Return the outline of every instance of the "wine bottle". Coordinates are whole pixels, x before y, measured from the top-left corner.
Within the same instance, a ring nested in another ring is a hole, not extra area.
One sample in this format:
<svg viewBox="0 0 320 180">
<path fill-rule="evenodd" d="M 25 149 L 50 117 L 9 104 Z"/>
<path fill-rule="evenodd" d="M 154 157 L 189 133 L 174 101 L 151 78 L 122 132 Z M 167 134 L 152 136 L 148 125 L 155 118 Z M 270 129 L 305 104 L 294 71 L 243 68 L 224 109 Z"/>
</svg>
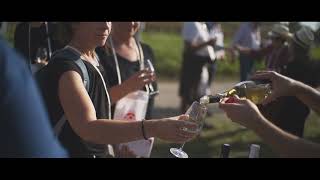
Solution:
<svg viewBox="0 0 320 180">
<path fill-rule="evenodd" d="M 230 148 L 231 148 L 230 144 L 223 144 L 221 147 L 220 159 L 221 158 L 229 158 Z"/>
<path fill-rule="evenodd" d="M 224 92 L 213 95 L 208 95 L 204 96 L 200 99 L 200 103 L 205 105 L 213 103 L 218 103 L 223 98 L 230 97 L 236 95 L 240 97 L 241 98 L 245 98 L 249 99 L 256 104 L 261 104 L 263 101 L 271 91 L 271 84 L 267 81 L 244 81 L 237 84 L 231 89 Z"/>
<path fill-rule="evenodd" d="M 259 158 L 260 154 L 260 146 L 256 144 L 251 144 L 249 154 L 249 158 Z"/>
</svg>

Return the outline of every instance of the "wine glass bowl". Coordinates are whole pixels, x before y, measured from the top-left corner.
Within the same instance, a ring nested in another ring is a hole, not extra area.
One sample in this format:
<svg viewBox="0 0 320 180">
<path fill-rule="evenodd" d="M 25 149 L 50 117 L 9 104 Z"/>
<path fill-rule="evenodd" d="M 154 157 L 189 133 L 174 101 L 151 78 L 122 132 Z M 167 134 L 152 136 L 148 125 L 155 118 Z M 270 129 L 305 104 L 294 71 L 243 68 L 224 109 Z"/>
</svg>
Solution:
<svg viewBox="0 0 320 180">
<path fill-rule="evenodd" d="M 149 85 L 148 83 L 148 87 L 150 91 L 149 92 L 150 96 L 156 95 L 159 94 L 159 91 L 154 89 L 153 85 L 152 84 L 151 82 Z M 146 63 L 147 68 L 149 68 L 152 73 L 155 73 L 155 69 L 150 60 L 148 58 L 147 60 L 147 65 Z"/>
<path fill-rule="evenodd" d="M 185 131 L 195 132 L 196 133 L 200 133 L 204 124 L 205 119 L 207 112 L 207 108 L 206 106 L 195 101 L 192 104 L 189 108 L 186 113 L 186 115 L 189 115 L 189 117 L 188 121 L 195 123 L 199 126 L 198 127 L 195 131 L 190 131 L 192 130 L 185 129 Z M 187 158 L 189 157 L 187 153 L 183 151 L 183 147 L 185 143 L 179 148 L 170 148 L 170 152 L 176 157 L 179 158 Z"/>
</svg>

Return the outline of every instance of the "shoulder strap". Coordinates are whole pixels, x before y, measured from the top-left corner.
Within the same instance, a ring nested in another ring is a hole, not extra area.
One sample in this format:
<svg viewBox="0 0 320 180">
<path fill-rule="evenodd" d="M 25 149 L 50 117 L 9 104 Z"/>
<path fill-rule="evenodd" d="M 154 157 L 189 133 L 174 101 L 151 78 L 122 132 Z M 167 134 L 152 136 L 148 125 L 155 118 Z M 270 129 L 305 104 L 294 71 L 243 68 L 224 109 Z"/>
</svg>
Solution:
<svg viewBox="0 0 320 180">
<path fill-rule="evenodd" d="M 53 55 L 53 59 L 62 59 L 74 61 L 78 67 L 79 67 L 83 75 L 83 82 L 85 87 L 88 93 L 89 91 L 90 81 L 88 71 L 83 61 L 79 52 L 75 49 L 70 46 L 66 46 L 66 47 L 59 51 Z"/>
<path fill-rule="evenodd" d="M 49 31 L 49 27 L 48 23 L 50 22 L 45 22 L 45 25 L 44 23 L 46 30 L 46 34 L 48 49 L 48 56 L 49 58 L 48 59 L 50 60 L 52 56 L 51 40 L 50 37 Z"/>
<path fill-rule="evenodd" d="M 145 68 L 144 59 L 144 55 L 142 47 L 140 42 L 135 38 L 135 41 L 137 45 L 138 49 L 139 58 L 140 66 L 140 70 L 143 70 Z M 149 95 L 150 91 L 149 88 L 152 86 L 145 85 L 146 90 Z"/>
<path fill-rule="evenodd" d="M 74 49 L 72 47 L 68 47 L 68 46 L 63 49 L 55 54 L 54 53 L 53 59 L 56 58 L 64 58 L 69 60 L 73 60 L 79 68 L 80 68 L 83 75 L 83 83 L 88 93 L 89 93 L 90 85 L 90 81 L 88 71 L 84 63 L 80 57 L 80 53 L 79 53 Z M 66 122 L 66 118 L 64 113 L 61 118 L 59 120 L 54 126 L 54 133 L 57 138 L 60 134 L 62 129 Z M 73 54 L 70 54 L 71 53 Z"/>
<path fill-rule="evenodd" d="M 59 137 L 60 133 L 61 133 L 62 129 L 64 126 L 66 122 L 66 118 L 64 113 L 61 118 L 59 120 L 54 126 L 54 135 L 57 137 Z"/>
<path fill-rule="evenodd" d="M 122 82 L 120 71 L 120 69 L 117 56 L 115 50 L 112 38 L 112 36 L 110 36 L 109 39 L 112 52 L 113 58 L 115 62 L 117 74 L 118 80 L 118 81 L 119 86 Z"/>
<path fill-rule="evenodd" d="M 75 62 L 80 68 L 82 72 L 84 80 L 83 78 L 83 81 L 84 85 L 88 93 L 89 91 L 90 81 L 88 72 L 86 67 L 84 63 L 81 59 L 76 60 Z"/>
<path fill-rule="evenodd" d="M 138 50 L 139 58 L 140 66 L 140 70 L 143 70 L 145 68 L 144 59 L 144 55 L 142 47 L 140 42 L 135 38 L 135 40 Z"/>
<path fill-rule="evenodd" d="M 121 77 L 119 64 L 117 56 L 115 50 L 112 38 L 112 36 L 109 37 L 110 45 L 112 50 L 113 58 L 115 62 L 116 68 L 118 79 L 118 84 L 120 85 L 122 82 Z M 144 69 L 145 65 L 144 64 L 144 57 L 143 50 L 139 41 L 135 38 L 135 41 L 137 45 L 139 57 L 140 70 Z M 145 85 L 145 87 L 148 93 L 149 93 L 149 89 L 147 85 Z"/>
</svg>

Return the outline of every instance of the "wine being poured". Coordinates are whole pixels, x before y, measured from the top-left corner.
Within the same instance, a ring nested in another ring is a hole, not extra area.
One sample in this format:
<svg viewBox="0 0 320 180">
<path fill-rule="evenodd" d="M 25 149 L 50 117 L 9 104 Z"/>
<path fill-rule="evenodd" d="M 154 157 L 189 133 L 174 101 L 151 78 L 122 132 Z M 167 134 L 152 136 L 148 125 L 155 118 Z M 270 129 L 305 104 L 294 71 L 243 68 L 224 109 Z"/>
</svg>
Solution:
<svg viewBox="0 0 320 180">
<path fill-rule="evenodd" d="M 250 100 L 254 103 L 257 104 L 261 104 L 271 91 L 271 84 L 267 81 L 244 81 L 237 84 L 231 89 L 224 92 L 213 95 L 208 95 L 204 96 L 200 99 L 200 103 L 206 105 L 208 104 L 220 102 L 220 100 L 227 97 L 231 97 L 235 95 L 239 96 L 241 98 L 246 98 Z"/>
</svg>

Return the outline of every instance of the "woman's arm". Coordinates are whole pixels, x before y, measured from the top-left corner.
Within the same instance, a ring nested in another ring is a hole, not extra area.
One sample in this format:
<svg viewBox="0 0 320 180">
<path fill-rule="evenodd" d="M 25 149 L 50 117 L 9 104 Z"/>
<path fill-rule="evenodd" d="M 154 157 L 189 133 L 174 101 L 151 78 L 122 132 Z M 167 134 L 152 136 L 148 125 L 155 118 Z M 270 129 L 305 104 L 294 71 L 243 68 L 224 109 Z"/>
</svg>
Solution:
<svg viewBox="0 0 320 180">
<path fill-rule="evenodd" d="M 227 115 L 231 120 L 251 129 L 261 137 L 261 139 L 269 145 L 277 152 L 284 157 L 320 157 L 320 145 L 300 138 L 284 131 L 270 122 L 261 114 L 256 105 L 249 100 L 245 99 L 244 100 L 235 98 L 234 103 L 230 103 L 220 102 L 219 107 L 225 111 Z"/>
<path fill-rule="evenodd" d="M 141 121 L 130 122 L 121 120 L 117 120 L 97 119 L 95 108 L 84 86 L 80 75 L 74 71 L 68 71 L 62 75 L 59 81 L 59 98 L 67 118 L 73 130 L 84 140 L 98 144 L 117 144 L 136 140 L 144 138 L 142 132 L 142 126 Z M 192 129 L 196 129 L 196 125 L 185 121 L 180 121 L 169 119 L 163 119 L 161 120 L 151 120 L 145 122 L 145 129 L 147 137 L 157 137 L 165 140 L 177 142 L 183 142 L 191 139 L 195 134 L 187 132 L 182 130 L 183 127 L 187 127 Z"/>
</svg>

